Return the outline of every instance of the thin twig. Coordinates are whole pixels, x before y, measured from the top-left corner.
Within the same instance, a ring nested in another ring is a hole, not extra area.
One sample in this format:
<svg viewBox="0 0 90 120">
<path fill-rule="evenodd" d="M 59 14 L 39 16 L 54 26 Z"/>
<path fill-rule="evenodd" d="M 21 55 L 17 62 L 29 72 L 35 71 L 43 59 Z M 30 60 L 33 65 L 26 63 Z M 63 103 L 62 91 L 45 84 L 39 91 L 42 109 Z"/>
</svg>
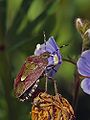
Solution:
<svg viewBox="0 0 90 120">
<path fill-rule="evenodd" d="M 76 62 L 73 61 L 69 59 L 63 58 L 62 59 L 62 60 L 73 64 L 76 65 Z"/>
</svg>

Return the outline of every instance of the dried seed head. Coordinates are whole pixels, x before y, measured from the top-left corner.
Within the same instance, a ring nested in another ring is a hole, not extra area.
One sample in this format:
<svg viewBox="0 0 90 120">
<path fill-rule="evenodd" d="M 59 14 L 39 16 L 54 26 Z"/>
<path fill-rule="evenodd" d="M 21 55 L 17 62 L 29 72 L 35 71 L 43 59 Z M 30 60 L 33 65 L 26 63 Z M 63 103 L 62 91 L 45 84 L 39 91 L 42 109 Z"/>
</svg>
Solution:
<svg viewBox="0 0 90 120">
<path fill-rule="evenodd" d="M 75 120 L 74 112 L 71 106 L 67 100 L 60 95 L 59 94 L 54 96 L 50 95 L 45 92 L 43 93 L 41 93 L 34 99 L 32 109 L 32 120 Z"/>
</svg>

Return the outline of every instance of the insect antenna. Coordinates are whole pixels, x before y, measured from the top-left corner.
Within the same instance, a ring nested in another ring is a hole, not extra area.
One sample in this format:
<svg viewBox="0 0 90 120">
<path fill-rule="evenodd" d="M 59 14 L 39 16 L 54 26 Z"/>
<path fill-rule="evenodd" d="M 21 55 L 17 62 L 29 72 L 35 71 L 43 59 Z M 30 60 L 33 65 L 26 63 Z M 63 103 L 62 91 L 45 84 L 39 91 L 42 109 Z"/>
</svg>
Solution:
<svg viewBox="0 0 90 120">
<path fill-rule="evenodd" d="M 46 43 L 46 38 L 45 31 L 43 31 L 44 41 L 45 45 Z"/>
<path fill-rule="evenodd" d="M 68 46 L 70 44 L 65 44 L 61 46 L 58 48 L 62 48 Z M 51 55 L 53 58 L 53 54 L 54 54 L 60 49 L 56 49 L 56 51 L 54 51 Z"/>
<path fill-rule="evenodd" d="M 46 38 L 45 31 L 43 31 L 44 40 L 45 46 L 45 51 L 46 49 Z"/>
<path fill-rule="evenodd" d="M 62 48 L 69 45 L 69 43 L 61 46 L 59 47 Z"/>
</svg>

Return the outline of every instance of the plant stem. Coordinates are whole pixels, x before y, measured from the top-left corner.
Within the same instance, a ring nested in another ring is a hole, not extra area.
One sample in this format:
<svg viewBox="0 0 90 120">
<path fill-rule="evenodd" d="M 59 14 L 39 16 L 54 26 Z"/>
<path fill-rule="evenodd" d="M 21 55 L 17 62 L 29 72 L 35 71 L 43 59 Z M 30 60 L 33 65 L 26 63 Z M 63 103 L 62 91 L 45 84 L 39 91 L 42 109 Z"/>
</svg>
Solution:
<svg viewBox="0 0 90 120">
<path fill-rule="evenodd" d="M 74 86 L 75 84 L 74 88 L 73 101 L 73 106 L 76 113 L 76 111 L 77 105 L 79 92 L 80 82 L 80 78 L 78 72 L 76 71 L 75 78 L 75 82 Z"/>
<path fill-rule="evenodd" d="M 69 59 L 63 58 L 62 60 L 73 64 L 75 65 L 77 64 L 73 61 Z"/>
</svg>

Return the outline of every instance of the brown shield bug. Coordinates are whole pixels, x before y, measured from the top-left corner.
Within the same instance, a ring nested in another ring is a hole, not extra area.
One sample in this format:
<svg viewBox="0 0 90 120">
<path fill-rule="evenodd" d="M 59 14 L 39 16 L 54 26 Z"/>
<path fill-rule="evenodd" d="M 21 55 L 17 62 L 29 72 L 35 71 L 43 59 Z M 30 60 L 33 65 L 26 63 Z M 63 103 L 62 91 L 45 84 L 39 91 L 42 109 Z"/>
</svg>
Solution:
<svg viewBox="0 0 90 120">
<path fill-rule="evenodd" d="M 45 52 L 43 53 L 39 56 L 37 56 L 33 55 L 28 57 L 25 62 L 22 66 L 22 67 L 16 78 L 14 82 L 14 90 L 15 96 L 21 100 L 22 101 L 26 100 L 30 97 L 37 87 L 38 85 L 39 79 L 42 75 L 46 68 L 48 64 L 48 58 L 50 57 L 50 53 L 49 52 Z"/>
</svg>

